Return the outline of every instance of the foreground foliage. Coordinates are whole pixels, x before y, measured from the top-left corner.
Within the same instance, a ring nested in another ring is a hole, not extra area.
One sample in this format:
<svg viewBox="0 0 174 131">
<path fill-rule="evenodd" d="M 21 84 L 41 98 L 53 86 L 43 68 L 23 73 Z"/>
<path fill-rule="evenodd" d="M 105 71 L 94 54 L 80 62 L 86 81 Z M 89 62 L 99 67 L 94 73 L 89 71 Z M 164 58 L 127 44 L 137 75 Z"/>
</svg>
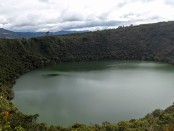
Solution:
<svg viewBox="0 0 174 131">
<path fill-rule="evenodd" d="M 63 36 L 50 36 L 27 39 L 0 39 L 0 130 L 6 131 L 58 131 L 56 130 L 65 131 L 73 130 L 71 131 L 112 131 L 174 131 L 174 106 L 171 106 L 165 110 L 156 110 L 143 118 L 137 120 L 123 121 L 116 124 L 112 124 L 108 122 L 105 122 L 101 125 L 90 125 L 76 124 L 69 128 L 65 128 L 58 126 L 49 126 L 43 123 L 37 123 L 37 119 L 38 115 L 24 115 L 18 110 L 10 100 L 12 100 L 14 96 L 12 89 L 12 86 L 17 78 L 21 75 L 29 71 L 49 65 L 65 62 L 101 60 L 107 60 L 111 59 L 118 60 L 142 60 L 166 62 L 167 63 L 174 64 L 174 22 L 163 22 L 161 23 L 127 27 L 123 27 L 113 30 L 108 30 Z"/>
<path fill-rule="evenodd" d="M 15 106 L 15 105 L 8 100 L 2 96 L 0 98 L 0 105 L 1 103 L 0 110 L 1 114 L 0 115 L 0 131 L 173 131 L 174 129 L 174 105 L 171 106 L 164 110 L 160 110 L 158 109 L 149 114 L 147 114 L 144 118 L 138 119 L 134 119 L 127 121 L 122 121 L 116 124 L 107 122 L 103 122 L 102 125 L 92 124 L 94 125 L 86 125 L 77 123 L 71 127 L 67 128 L 64 128 L 60 126 L 49 126 L 43 123 L 38 123 L 37 120 L 38 115 L 37 114 L 33 115 L 25 115 L 20 112 Z"/>
</svg>

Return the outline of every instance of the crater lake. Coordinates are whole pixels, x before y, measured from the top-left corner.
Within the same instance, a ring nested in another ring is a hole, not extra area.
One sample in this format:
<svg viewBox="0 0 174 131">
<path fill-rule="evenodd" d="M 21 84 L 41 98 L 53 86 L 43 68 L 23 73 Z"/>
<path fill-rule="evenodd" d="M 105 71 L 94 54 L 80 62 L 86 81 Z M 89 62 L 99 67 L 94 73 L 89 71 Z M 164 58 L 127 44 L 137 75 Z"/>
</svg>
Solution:
<svg viewBox="0 0 174 131">
<path fill-rule="evenodd" d="M 19 110 L 26 114 L 39 114 L 39 122 L 44 122 L 49 124 L 65 126 L 71 126 L 76 123 L 93 124 L 100 124 L 106 121 L 114 123 L 123 120 L 128 120 L 136 118 L 140 118 L 158 108 L 163 109 L 170 105 L 174 100 L 174 66 L 167 64 L 154 62 L 136 61 L 100 61 L 98 62 L 90 62 L 68 63 L 51 66 L 42 69 L 29 72 L 18 78 L 13 88 L 15 95 L 14 101 Z"/>
</svg>

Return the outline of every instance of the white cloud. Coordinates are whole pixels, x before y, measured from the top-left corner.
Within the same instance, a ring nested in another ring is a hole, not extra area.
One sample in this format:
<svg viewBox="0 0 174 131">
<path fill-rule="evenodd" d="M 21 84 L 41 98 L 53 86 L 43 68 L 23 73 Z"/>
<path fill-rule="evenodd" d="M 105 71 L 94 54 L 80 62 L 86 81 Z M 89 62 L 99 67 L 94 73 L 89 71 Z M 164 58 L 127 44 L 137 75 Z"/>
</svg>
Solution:
<svg viewBox="0 0 174 131">
<path fill-rule="evenodd" d="M 165 3 L 169 5 L 172 5 L 173 7 L 174 1 L 172 0 L 165 0 Z"/>
<path fill-rule="evenodd" d="M 43 31 L 74 30 L 91 29 L 93 30 L 98 29 L 102 29 L 116 27 L 120 25 L 147 23 L 162 21 L 166 21 L 173 20 L 174 16 L 174 2 L 171 0 L 24 0 L 0 0 L 0 27 L 13 30 L 20 31 Z"/>
</svg>

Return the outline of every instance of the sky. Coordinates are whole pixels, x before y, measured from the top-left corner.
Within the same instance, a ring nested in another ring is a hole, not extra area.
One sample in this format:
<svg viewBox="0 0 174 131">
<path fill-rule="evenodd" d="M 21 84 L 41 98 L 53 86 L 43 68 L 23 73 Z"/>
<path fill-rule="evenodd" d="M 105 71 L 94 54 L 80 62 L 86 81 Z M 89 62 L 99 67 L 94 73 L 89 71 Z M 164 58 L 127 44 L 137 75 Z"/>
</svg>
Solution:
<svg viewBox="0 0 174 131">
<path fill-rule="evenodd" d="M 116 28 L 119 26 L 135 25 L 148 23 L 152 23 L 164 21 L 173 21 L 174 17 L 174 0 L 0 0 L 0 28 L 8 29 L 14 31 L 19 31 L 24 32 L 28 31 L 35 32 L 41 32 L 50 31 L 52 32 L 64 30 L 100 30 L 105 29 Z"/>
</svg>

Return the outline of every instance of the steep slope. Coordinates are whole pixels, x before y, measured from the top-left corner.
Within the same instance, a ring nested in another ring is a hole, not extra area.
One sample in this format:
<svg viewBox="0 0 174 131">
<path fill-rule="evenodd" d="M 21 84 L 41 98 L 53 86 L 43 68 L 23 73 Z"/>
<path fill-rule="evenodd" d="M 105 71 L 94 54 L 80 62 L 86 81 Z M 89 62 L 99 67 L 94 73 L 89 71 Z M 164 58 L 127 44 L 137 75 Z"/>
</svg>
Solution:
<svg viewBox="0 0 174 131">
<path fill-rule="evenodd" d="M 169 63 L 174 64 L 174 22 L 164 22 L 160 23 L 136 26 L 122 27 L 117 29 L 100 31 L 87 33 L 69 35 L 65 36 L 49 36 L 27 39 L 0 39 L 0 83 L 1 95 L 9 99 L 13 99 L 13 93 L 11 90 L 11 88 L 17 78 L 22 74 L 35 69 L 43 67 L 47 65 L 56 64 L 64 62 L 80 61 L 103 60 L 109 59 L 120 60 L 140 60 L 157 61 Z M 171 119 L 173 120 L 173 116 Z"/>
<path fill-rule="evenodd" d="M 9 39 L 0 39 L 0 63 L 1 69 L 0 76 L 0 83 L 13 83 L 16 78 L 21 74 L 30 70 L 38 68 L 49 64 L 65 62 L 78 61 L 101 60 L 106 59 L 127 60 L 141 60 L 160 61 L 169 63 L 174 64 L 174 22 L 168 22 L 166 23 L 161 23 L 131 27 L 126 27 L 113 30 L 107 30 L 95 32 L 78 34 L 63 36 L 50 36 L 42 37 L 27 39 L 17 39 L 13 40 Z"/>
</svg>

